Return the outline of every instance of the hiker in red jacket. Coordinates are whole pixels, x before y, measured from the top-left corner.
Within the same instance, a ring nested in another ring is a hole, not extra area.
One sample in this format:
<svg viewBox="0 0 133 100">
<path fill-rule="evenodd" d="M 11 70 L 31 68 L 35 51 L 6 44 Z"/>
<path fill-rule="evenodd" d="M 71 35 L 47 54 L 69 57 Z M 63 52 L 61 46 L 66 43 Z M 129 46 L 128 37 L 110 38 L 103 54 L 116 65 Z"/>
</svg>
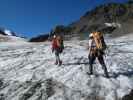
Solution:
<svg viewBox="0 0 133 100">
<path fill-rule="evenodd" d="M 53 36 L 52 45 L 52 52 L 55 52 L 56 61 L 55 64 L 60 66 L 62 63 L 62 62 L 59 55 L 61 54 L 64 48 L 63 39 L 62 40 L 61 36 L 57 36 L 55 35 Z"/>
</svg>

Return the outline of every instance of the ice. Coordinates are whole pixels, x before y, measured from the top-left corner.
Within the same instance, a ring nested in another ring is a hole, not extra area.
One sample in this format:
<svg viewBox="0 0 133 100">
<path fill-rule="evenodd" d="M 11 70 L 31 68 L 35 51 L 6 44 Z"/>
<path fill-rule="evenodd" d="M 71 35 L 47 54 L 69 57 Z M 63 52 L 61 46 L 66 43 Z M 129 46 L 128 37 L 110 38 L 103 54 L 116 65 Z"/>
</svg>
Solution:
<svg viewBox="0 0 133 100">
<path fill-rule="evenodd" d="M 106 54 L 105 58 L 110 77 L 109 79 L 105 77 L 104 72 L 102 68 L 99 64 L 97 60 L 94 65 L 94 75 L 89 76 L 87 73 L 89 71 L 88 56 L 88 51 L 87 47 L 88 41 L 86 40 L 80 41 L 76 40 L 66 41 L 64 42 L 65 48 L 61 56 L 63 63 L 61 66 L 54 65 L 55 60 L 54 55 L 51 50 L 51 42 L 38 43 L 16 42 L 12 43 L 6 42 L 2 42 L 0 45 L 0 85 L 0 99 L 3 98 L 6 100 L 94 100 L 97 98 L 103 100 L 116 100 L 120 99 L 125 95 L 129 93 L 133 88 L 133 55 L 132 51 L 133 47 L 133 43 L 132 39 L 127 39 L 133 35 L 128 36 L 124 36 L 119 38 L 111 39 L 106 40 L 109 47 L 108 51 Z"/>
</svg>

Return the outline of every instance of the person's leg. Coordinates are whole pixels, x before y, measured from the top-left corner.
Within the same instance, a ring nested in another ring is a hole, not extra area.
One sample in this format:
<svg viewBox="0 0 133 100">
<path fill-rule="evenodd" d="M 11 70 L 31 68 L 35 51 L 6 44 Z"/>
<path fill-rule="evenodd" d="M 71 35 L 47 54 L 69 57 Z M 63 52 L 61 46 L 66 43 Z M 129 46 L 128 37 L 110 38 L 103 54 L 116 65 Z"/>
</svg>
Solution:
<svg viewBox="0 0 133 100">
<path fill-rule="evenodd" d="M 94 55 L 89 55 L 89 64 L 90 74 L 93 74 L 93 64 L 96 58 Z"/>
<path fill-rule="evenodd" d="M 55 64 L 57 65 L 59 62 L 59 55 L 57 50 L 55 50 L 55 56 L 56 60 Z"/>
<path fill-rule="evenodd" d="M 99 55 L 98 58 L 98 60 L 104 70 L 104 72 L 107 78 L 109 78 L 108 71 L 103 58 L 103 55 Z"/>
<path fill-rule="evenodd" d="M 62 63 L 62 61 L 60 59 L 60 54 L 59 50 L 56 50 L 56 61 L 58 65 L 59 63 L 59 67 Z"/>
<path fill-rule="evenodd" d="M 59 66 L 62 65 L 62 60 L 60 58 L 60 52 L 58 55 L 58 60 Z"/>
</svg>

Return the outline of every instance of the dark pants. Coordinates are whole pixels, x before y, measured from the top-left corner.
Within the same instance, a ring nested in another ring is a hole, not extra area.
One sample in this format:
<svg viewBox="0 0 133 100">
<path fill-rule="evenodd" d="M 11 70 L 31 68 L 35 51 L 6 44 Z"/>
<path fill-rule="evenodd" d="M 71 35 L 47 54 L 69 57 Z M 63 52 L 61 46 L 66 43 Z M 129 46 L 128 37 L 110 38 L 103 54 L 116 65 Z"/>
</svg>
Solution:
<svg viewBox="0 0 133 100">
<path fill-rule="evenodd" d="M 62 62 L 60 58 L 60 55 L 62 51 L 61 52 L 61 48 L 58 48 L 54 50 L 55 52 L 55 56 L 56 60 L 55 64 L 57 65 L 58 63 L 59 67 L 62 63 Z"/>
<path fill-rule="evenodd" d="M 60 62 L 60 55 L 59 57 L 60 53 L 58 49 L 56 49 L 55 52 L 56 62 L 60 63 L 58 62 Z"/>
<path fill-rule="evenodd" d="M 97 53 L 89 55 L 89 60 L 90 70 L 90 74 L 93 74 L 93 65 L 96 58 L 97 58 L 99 62 L 104 70 L 104 72 L 107 78 L 108 77 L 109 77 L 108 73 L 107 68 L 104 61 L 103 54 L 100 54 Z"/>
</svg>

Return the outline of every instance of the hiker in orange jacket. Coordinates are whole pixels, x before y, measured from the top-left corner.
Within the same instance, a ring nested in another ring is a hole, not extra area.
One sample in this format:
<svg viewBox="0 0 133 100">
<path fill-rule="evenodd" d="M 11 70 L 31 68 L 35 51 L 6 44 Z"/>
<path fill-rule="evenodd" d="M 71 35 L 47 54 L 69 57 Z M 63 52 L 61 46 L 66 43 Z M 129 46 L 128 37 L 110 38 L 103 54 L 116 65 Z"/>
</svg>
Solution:
<svg viewBox="0 0 133 100">
<path fill-rule="evenodd" d="M 60 66 L 62 63 L 61 58 L 60 60 L 60 55 L 62 52 L 64 48 L 63 39 L 60 37 L 62 36 L 56 35 L 53 36 L 52 45 L 52 52 L 55 52 L 55 55 L 56 59 L 55 64 Z"/>
<path fill-rule="evenodd" d="M 94 32 L 90 34 L 89 37 L 89 53 L 88 57 L 89 59 L 90 71 L 89 75 L 92 75 L 93 73 L 93 64 L 96 58 L 97 58 L 99 62 L 104 70 L 104 72 L 107 78 L 109 78 L 109 77 L 106 65 L 105 64 L 103 54 L 104 56 L 104 50 L 106 49 L 106 45 L 104 41 L 103 35 L 101 33 L 97 32 Z"/>
</svg>

